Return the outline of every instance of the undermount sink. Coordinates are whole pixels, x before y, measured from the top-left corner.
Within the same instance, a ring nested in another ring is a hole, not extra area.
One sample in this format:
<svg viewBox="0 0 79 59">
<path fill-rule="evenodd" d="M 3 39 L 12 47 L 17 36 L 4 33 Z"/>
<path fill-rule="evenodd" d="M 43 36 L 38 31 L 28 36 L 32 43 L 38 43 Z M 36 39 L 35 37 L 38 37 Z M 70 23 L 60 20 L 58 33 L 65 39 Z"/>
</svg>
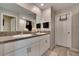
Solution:
<svg viewBox="0 0 79 59">
<path fill-rule="evenodd" d="M 33 35 L 31 34 L 22 34 L 18 35 L 14 35 L 13 37 L 29 37 Z"/>
<path fill-rule="evenodd" d="M 41 34 L 40 32 L 35 34 L 39 35 L 45 34 L 47 33 L 42 33 Z"/>
</svg>

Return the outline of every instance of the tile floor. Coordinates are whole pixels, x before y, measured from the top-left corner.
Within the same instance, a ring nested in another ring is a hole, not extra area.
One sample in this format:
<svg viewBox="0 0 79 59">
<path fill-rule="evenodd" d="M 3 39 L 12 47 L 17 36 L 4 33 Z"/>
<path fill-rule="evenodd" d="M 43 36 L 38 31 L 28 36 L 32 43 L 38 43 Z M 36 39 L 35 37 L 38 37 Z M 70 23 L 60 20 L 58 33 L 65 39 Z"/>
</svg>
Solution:
<svg viewBox="0 0 79 59">
<path fill-rule="evenodd" d="M 49 50 L 43 55 L 46 56 L 79 56 L 79 52 L 72 51 L 68 48 L 60 46 L 56 46 L 53 50 Z"/>
</svg>

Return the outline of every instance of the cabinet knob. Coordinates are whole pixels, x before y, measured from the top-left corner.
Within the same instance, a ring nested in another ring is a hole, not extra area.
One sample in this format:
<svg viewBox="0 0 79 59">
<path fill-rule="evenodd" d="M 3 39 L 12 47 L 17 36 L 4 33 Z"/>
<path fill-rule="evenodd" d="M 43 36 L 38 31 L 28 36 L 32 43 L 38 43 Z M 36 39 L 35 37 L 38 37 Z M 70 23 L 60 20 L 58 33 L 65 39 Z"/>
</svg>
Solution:
<svg viewBox="0 0 79 59">
<path fill-rule="evenodd" d="M 27 53 L 30 53 L 31 51 L 31 47 L 29 48 L 27 48 Z"/>
<path fill-rule="evenodd" d="M 67 33 L 70 34 L 70 32 Z"/>
<path fill-rule="evenodd" d="M 47 40 L 45 40 L 45 43 L 47 43 Z"/>
</svg>

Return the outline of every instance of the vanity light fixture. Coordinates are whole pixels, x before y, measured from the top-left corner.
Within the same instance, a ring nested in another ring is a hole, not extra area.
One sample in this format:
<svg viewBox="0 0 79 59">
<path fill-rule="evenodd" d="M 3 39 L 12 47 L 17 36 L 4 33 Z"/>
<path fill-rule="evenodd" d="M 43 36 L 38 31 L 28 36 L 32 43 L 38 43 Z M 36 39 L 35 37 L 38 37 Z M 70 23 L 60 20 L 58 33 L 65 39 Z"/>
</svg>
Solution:
<svg viewBox="0 0 79 59">
<path fill-rule="evenodd" d="M 41 6 L 44 6 L 44 3 L 41 3 Z"/>
</svg>

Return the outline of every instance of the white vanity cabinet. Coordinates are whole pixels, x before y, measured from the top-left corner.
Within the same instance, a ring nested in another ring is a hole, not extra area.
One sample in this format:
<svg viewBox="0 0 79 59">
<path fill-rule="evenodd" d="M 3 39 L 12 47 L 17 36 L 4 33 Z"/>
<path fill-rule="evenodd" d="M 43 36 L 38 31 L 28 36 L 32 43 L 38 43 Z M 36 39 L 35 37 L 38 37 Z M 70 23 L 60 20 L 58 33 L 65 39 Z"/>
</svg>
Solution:
<svg viewBox="0 0 79 59">
<path fill-rule="evenodd" d="M 0 44 L 0 56 L 3 56 L 3 46 L 4 45 Z"/>
<path fill-rule="evenodd" d="M 26 43 L 22 42 L 21 43 L 19 46 L 16 45 L 20 44 L 18 42 L 22 41 L 21 40 L 19 41 L 14 42 L 6 43 L 3 45 L 4 49 L 4 55 L 7 56 L 26 56 L 27 54 L 26 48 L 27 49 L 24 44 Z M 17 42 L 17 44 L 15 43 Z"/>
<path fill-rule="evenodd" d="M 27 56 L 27 49 L 26 51 L 27 48 L 25 46 L 24 48 L 18 49 L 11 52 L 5 55 L 6 56 Z"/>
<path fill-rule="evenodd" d="M 16 41 L 5 43 L 1 44 L 0 47 L 0 55 L 9 56 L 38 56 L 42 55 L 47 51 L 50 46 L 50 38 L 49 40 L 50 36 L 51 35 L 42 35 L 40 36 L 29 38 L 24 39 Z"/>
<path fill-rule="evenodd" d="M 15 50 L 15 42 L 7 42 L 9 43 L 4 43 L 3 46 L 3 54 L 5 55 Z"/>
<path fill-rule="evenodd" d="M 4 50 L 4 55 L 20 55 L 18 54 L 22 55 L 23 54 L 24 56 L 25 51 L 25 47 L 27 44 L 26 43 L 26 39 L 22 40 L 16 41 L 13 42 L 10 42 L 3 44 Z"/>
<path fill-rule="evenodd" d="M 50 47 L 50 35 L 43 35 L 45 36 L 41 36 L 40 39 L 40 55 L 43 55 Z"/>
<path fill-rule="evenodd" d="M 40 50 L 40 46 L 38 45 L 40 45 L 39 40 L 40 42 L 39 37 L 40 36 L 32 38 L 31 39 L 33 40 L 32 44 L 29 45 L 27 49 L 27 52 L 28 56 L 39 56 L 40 55 L 39 50 Z"/>
<path fill-rule="evenodd" d="M 45 39 L 42 39 L 40 42 L 40 55 L 42 55 L 45 51 Z M 42 38 L 42 37 L 41 36 L 41 38 Z"/>
<path fill-rule="evenodd" d="M 45 47 L 47 51 L 49 47 L 50 49 L 50 35 L 46 35 L 45 40 L 46 38 L 45 43 Z"/>
<path fill-rule="evenodd" d="M 28 56 L 39 56 L 40 55 L 39 50 L 39 42 L 35 42 L 37 43 L 31 45 L 27 48 L 27 52 Z"/>
</svg>

